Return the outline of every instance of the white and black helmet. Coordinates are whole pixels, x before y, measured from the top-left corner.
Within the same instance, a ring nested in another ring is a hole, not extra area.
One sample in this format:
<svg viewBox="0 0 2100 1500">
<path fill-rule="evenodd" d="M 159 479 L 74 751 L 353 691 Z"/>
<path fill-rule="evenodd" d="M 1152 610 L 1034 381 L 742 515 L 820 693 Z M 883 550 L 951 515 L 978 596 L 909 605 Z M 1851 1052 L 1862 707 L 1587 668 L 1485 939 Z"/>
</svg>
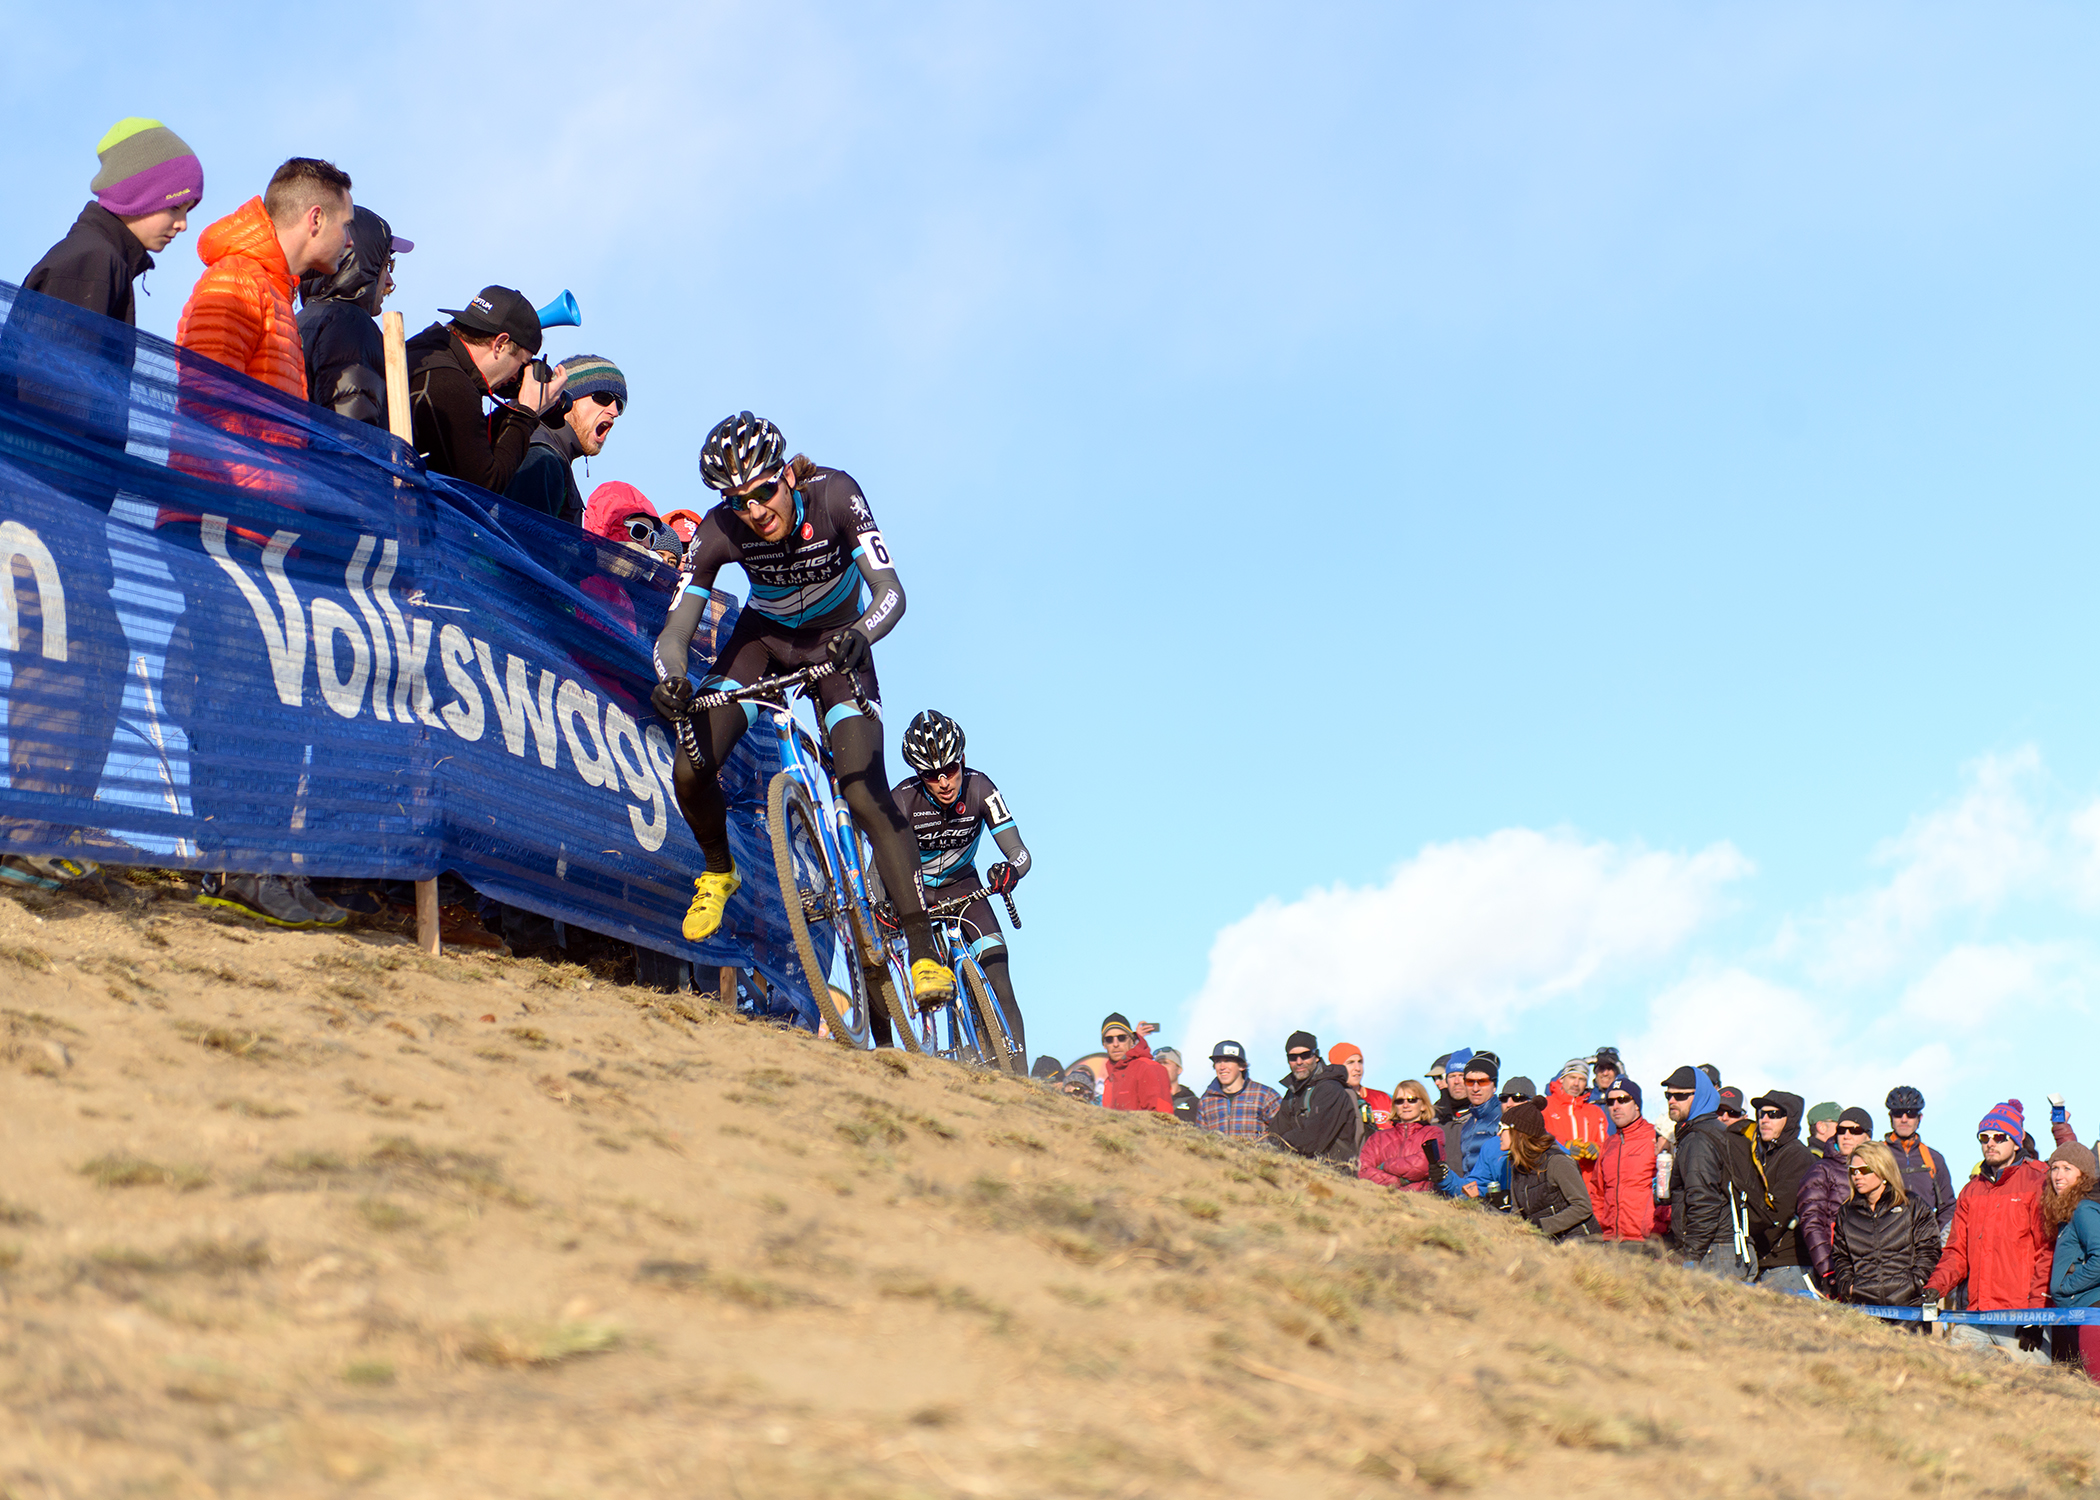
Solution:
<svg viewBox="0 0 2100 1500">
<path fill-rule="evenodd" d="M 937 711 L 926 709 L 915 716 L 903 735 L 902 752 L 907 763 L 923 776 L 964 759 L 965 736 L 960 724 Z"/>
<path fill-rule="evenodd" d="M 782 466 L 786 443 L 780 429 L 769 420 L 756 417 L 748 410 L 722 420 L 707 435 L 700 450 L 699 465 L 704 484 L 720 492 L 735 489 L 770 474 Z"/>
</svg>

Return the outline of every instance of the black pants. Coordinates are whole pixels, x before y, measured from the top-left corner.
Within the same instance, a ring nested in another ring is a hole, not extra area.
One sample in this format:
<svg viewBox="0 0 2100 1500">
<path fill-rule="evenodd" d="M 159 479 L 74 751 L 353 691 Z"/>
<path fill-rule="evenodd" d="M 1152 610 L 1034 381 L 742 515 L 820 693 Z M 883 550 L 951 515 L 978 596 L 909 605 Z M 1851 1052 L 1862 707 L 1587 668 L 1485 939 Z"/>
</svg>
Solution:
<svg viewBox="0 0 2100 1500">
<path fill-rule="evenodd" d="M 983 893 L 959 914 L 964 936 L 976 957 L 1001 1009 L 1009 1033 L 1025 1058 L 1025 1033 L 1022 1017 L 1012 989 L 1003 931 L 986 888 L 974 867 L 948 884 L 927 888 L 926 897 L 933 905 L 945 904 L 973 891 Z"/>
<path fill-rule="evenodd" d="M 818 712 L 826 724 L 836 778 L 848 807 L 872 846 L 878 873 L 895 906 L 914 962 L 937 957 L 917 884 L 918 850 L 910 825 L 896 806 L 884 767 L 878 681 L 871 662 L 852 677 L 834 673 L 815 684 Z M 720 873 L 734 868 L 727 833 L 727 810 L 717 775 L 752 720 L 743 705 L 734 704 L 709 711 L 680 734 L 681 751 L 673 772 L 679 808 L 702 851 L 708 871 Z M 744 686 L 778 672 L 812 665 L 824 659 L 823 645 L 833 631 L 785 630 L 747 607 L 725 644 L 707 686 Z M 855 684 L 877 717 L 862 715 L 852 699 Z"/>
</svg>

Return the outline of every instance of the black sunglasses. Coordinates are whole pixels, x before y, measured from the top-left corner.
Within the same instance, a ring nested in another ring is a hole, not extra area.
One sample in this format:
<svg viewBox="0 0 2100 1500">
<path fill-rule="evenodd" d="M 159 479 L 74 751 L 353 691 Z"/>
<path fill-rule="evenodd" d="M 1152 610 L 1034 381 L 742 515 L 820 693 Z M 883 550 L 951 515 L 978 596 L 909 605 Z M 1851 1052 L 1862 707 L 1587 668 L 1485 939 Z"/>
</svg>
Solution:
<svg viewBox="0 0 2100 1500">
<path fill-rule="evenodd" d="M 1105 1033 L 1102 1038 L 1104 1045 L 1113 1042 L 1127 1042 L 1132 1040 L 1132 1034 L 1124 1031 Z"/>
<path fill-rule="evenodd" d="M 1890 1119 L 1921 1119 L 1921 1111 L 1899 1111 L 1890 1111 Z"/>
<path fill-rule="evenodd" d="M 1318 1054 L 1312 1051 L 1299 1050 L 1301 1051 L 1287 1051 L 1286 1056 L 1288 1061 L 1298 1061 L 1316 1058 Z"/>
<path fill-rule="evenodd" d="M 1619 1105 L 1630 1104 L 1634 1102 L 1630 1095 L 1622 1094 L 1613 1094 L 1606 1097 L 1607 1104 L 1615 1106 Z"/>
<path fill-rule="evenodd" d="M 776 479 L 767 481 L 744 493 L 725 495 L 725 502 L 733 512 L 741 514 L 755 505 L 772 499 L 781 486 L 781 481 Z"/>
<path fill-rule="evenodd" d="M 1776 1109 L 1760 1109 L 1757 1116 L 1763 1120 L 1784 1120 L 1788 1117 L 1785 1111 Z"/>
<path fill-rule="evenodd" d="M 624 412 L 625 399 L 608 392 L 594 392 L 584 399 L 594 400 L 602 405 L 612 407 L 616 415 Z"/>
<path fill-rule="evenodd" d="M 1871 1133 L 1864 1127 L 1848 1124 L 1839 1124 L 1836 1131 L 1837 1134 L 1849 1134 L 1865 1136 Z"/>
<path fill-rule="evenodd" d="M 927 780 L 942 779 L 959 775 L 963 768 L 962 762 L 959 760 L 930 771 L 922 772 L 922 777 Z"/>
<path fill-rule="evenodd" d="M 1507 1104 L 1515 1104 L 1529 1101 L 1530 1095 L 1518 1093 L 1508 1093 L 1500 1096 L 1500 1102 Z"/>
<path fill-rule="evenodd" d="M 1687 1101 L 1694 1097 L 1694 1091 L 1686 1091 L 1664 1090 L 1665 1099 L 1677 1102 Z"/>
</svg>

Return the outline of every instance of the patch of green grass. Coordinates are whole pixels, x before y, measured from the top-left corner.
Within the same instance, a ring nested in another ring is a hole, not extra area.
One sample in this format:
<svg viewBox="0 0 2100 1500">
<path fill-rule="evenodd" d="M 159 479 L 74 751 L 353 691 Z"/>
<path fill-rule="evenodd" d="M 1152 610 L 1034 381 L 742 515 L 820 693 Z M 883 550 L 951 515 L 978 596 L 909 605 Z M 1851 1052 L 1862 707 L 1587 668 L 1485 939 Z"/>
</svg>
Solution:
<svg viewBox="0 0 2100 1500">
<path fill-rule="evenodd" d="M 336 1153 L 327 1151 L 296 1151 L 274 1158 L 269 1165 L 279 1170 L 300 1175 L 325 1175 L 340 1174 L 350 1170 L 349 1163 Z"/>
<path fill-rule="evenodd" d="M 366 1387 L 384 1387 L 393 1385 L 396 1380 L 396 1369 L 390 1362 L 378 1360 L 352 1362 L 342 1371 L 342 1378 L 347 1384 Z"/>
<path fill-rule="evenodd" d="M 1180 1206 L 1193 1217 L 1203 1220 L 1214 1220 L 1221 1216 L 1222 1207 L 1214 1201 L 1199 1197 L 1186 1197 L 1180 1200 Z"/>
<path fill-rule="evenodd" d="M 1041 1153 L 1049 1150 L 1043 1141 L 1032 1135 L 1014 1131 L 993 1131 L 982 1137 L 987 1144 L 997 1146 L 1009 1146 L 1028 1151 Z"/>
<path fill-rule="evenodd" d="M 370 1227 L 381 1232 L 393 1232 L 420 1226 L 422 1219 L 409 1210 L 386 1199 L 374 1197 L 367 1197 L 360 1200 L 357 1206 L 359 1214 Z"/>
<path fill-rule="evenodd" d="M 484 1327 L 477 1330 L 460 1346 L 463 1357 L 499 1368 L 543 1368 L 579 1358 L 611 1352 L 624 1343 L 624 1332 L 615 1324 L 592 1321 L 569 1321 L 551 1325 L 504 1328 Z"/>
<path fill-rule="evenodd" d="M 526 1026 L 508 1028 L 507 1034 L 533 1050 L 549 1050 L 553 1044 L 546 1034 L 538 1028 Z"/>
<path fill-rule="evenodd" d="M 52 959 L 42 950 L 31 946 L 0 944 L 0 962 L 6 962 L 36 972 L 48 972 L 53 968 Z"/>
<path fill-rule="evenodd" d="M 221 1111 L 229 1111 L 247 1118 L 278 1119 L 296 1116 L 300 1111 L 290 1106 L 243 1098 L 227 1098 L 219 1100 L 215 1108 Z"/>
<path fill-rule="evenodd" d="M 361 1163 L 367 1170 L 425 1185 L 455 1187 L 479 1197 L 500 1200 L 521 1208 L 533 1204 L 530 1196 L 508 1183 L 494 1157 L 446 1148 L 431 1148 L 404 1136 L 379 1139 Z"/>
<path fill-rule="evenodd" d="M 165 1165 L 127 1154 L 114 1153 L 95 1158 L 82 1165 L 79 1171 L 101 1187 L 166 1186 L 185 1192 L 201 1189 L 211 1180 L 207 1169 L 191 1165 Z"/>
</svg>

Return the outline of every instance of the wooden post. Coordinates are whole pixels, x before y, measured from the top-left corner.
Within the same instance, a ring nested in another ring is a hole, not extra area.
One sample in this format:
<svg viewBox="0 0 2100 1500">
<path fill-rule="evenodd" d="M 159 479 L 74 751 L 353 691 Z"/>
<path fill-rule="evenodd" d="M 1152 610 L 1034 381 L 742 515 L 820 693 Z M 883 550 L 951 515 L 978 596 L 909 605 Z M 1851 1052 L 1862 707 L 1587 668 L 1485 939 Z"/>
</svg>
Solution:
<svg viewBox="0 0 2100 1500">
<path fill-rule="evenodd" d="M 412 443 L 412 425 L 405 346 L 405 324 L 401 312 L 391 311 L 384 314 L 382 322 L 389 425 L 392 434 L 404 442 Z M 432 957 L 441 954 L 441 944 L 436 879 L 415 881 L 418 943 Z"/>
</svg>

